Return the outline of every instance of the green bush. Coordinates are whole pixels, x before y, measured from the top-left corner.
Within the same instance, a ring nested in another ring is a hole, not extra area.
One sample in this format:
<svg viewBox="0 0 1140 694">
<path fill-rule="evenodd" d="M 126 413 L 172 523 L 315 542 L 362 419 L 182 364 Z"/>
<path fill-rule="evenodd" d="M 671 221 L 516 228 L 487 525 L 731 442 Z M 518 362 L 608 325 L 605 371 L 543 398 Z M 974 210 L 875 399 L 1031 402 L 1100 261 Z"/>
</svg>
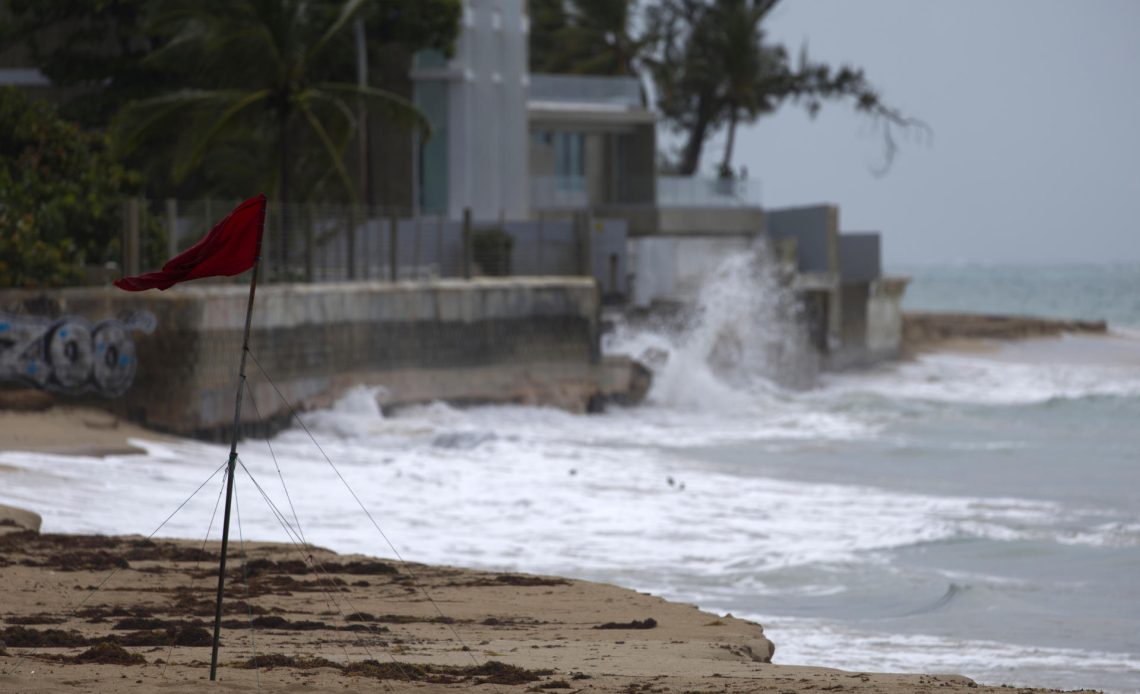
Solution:
<svg viewBox="0 0 1140 694">
<path fill-rule="evenodd" d="M 474 231 L 472 235 L 472 256 L 484 275 L 493 276 L 509 276 L 512 271 L 511 257 L 514 241 L 513 237 L 502 228 L 494 227 Z"/>
<path fill-rule="evenodd" d="M 53 105 L 29 98 L 14 87 L 0 88 L 0 287 L 44 288 L 79 282 L 84 266 L 119 260 L 122 229 L 122 200 L 139 189 L 139 179 L 111 158 L 104 135 L 81 131 L 77 125 L 61 119 Z M 151 222 L 142 253 L 149 262 L 154 246 L 162 246 Z"/>
</svg>

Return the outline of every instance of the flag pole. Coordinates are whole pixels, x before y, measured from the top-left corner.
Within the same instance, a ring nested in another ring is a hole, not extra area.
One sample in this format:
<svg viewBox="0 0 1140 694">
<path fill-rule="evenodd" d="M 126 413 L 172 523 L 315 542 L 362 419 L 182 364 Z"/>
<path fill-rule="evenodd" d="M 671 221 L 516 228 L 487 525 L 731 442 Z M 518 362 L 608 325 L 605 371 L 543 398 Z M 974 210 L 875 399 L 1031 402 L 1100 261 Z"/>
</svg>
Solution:
<svg viewBox="0 0 1140 694">
<path fill-rule="evenodd" d="M 244 332 L 230 450 L 227 467 L 226 495 L 219 565 L 210 672 L 210 680 L 215 682 L 216 676 L 219 646 L 225 573 L 231 513 L 231 501 L 233 492 L 241 409 L 246 379 L 246 358 L 249 351 L 249 338 L 251 330 L 252 311 L 257 283 L 261 257 L 261 239 L 263 228 L 259 230 L 257 253 L 253 268 L 244 327 Z"/>
</svg>

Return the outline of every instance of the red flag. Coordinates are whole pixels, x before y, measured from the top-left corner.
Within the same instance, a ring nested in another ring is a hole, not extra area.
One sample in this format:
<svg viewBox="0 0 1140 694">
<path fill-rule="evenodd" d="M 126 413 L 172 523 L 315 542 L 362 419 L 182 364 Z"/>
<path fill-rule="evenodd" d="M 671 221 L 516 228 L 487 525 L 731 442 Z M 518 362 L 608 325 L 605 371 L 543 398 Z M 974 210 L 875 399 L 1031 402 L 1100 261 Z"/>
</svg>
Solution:
<svg viewBox="0 0 1140 694">
<path fill-rule="evenodd" d="M 123 278 L 113 282 L 115 286 L 128 291 L 140 291 L 153 288 L 164 290 L 183 281 L 214 276 L 230 276 L 239 274 L 251 268 L 259 257 L 267 202 L 264 193 L 243 202 L 221 221 L 213 227 L 209 233 L 193 246 L 165 263 L 161 271 Z"/>
</svg>

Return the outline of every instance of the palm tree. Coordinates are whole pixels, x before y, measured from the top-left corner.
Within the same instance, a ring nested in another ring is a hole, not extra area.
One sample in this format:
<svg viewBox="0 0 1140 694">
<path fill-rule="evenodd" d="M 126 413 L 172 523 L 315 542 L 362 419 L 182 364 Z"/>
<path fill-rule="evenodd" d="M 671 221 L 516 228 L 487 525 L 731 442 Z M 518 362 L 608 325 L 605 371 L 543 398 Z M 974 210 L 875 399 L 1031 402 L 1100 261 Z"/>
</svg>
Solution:
<svg viewBox="0 0 1140 694">
<path fill-rule="evenodd" d="M 295 175 L 313 170 L 319 173 L 307 182 L 315 189 L 332 174 L 350 201 L 356 200 L 355 188 L 342 157 L 357 124 L 355 107 L 360 104 L 427 132 L 427 120 L 404 98 L 384 90 L 344 81 L 326 61 L 329 50 L 367 0 L 172 0 L 158 4 L 153 20 L 156 25 L 169 28 L 174 38 L 149 59 L 158 62 L 176 62 L 200 66 L 196 85 L 153 98 L 132 102 L 119 112 L 112 125 L 112 140 L 119 154 L 130 153 L 145 143 L 170 142 L 170 176 L 175 185 L 184 181 L 210 159 L 227 156 L 236 164 L 253 159 L 264 167 L 256 183 L 283 202 L 293 202 Z M 276 157 L 276 167 L 267 163 Z"/>
<path fill-rule="evenodd" d="M 648 32 L 636 33 L 635 28 L 640 0 L 533 0 L 527 5 L 532 21 L 530 60 L 533 71 L 612 76 L 638 76 L 643 61 L 654 40 Z"/>
<path fill-rule="evenodd" d="M 650 33 L 658 38 L 657 53 L 651 63 L 662 114 L 685 138 L 676 169 L 682 175 L 696 174 L 705 142 L 718 128 L 727 127 L 727 140 L 719 169 L 722 176 L 731 176 L 736 126 L 751 122 L 789 102 L 801 103 L 813 117 L 827 100 L 850 98 L 856 110 L 869 115 L 883 131 L 885 163 L 878 173 L 885 172 L 896 151 L 892 127 L 930 132 L 927 125 L 884 104 L 861 70 L 843 65 L 836 71 L 826 64 L 810 62 L 804 50 L 797 66 L 792 65 L 785 47 L 766 42 L 762 23 L 780 0 L 665 0 L 649 15 Z"/>
<path fill-rule="evenodd" d="M 772 4 L 751 2 L 747 0 L 726 0 L 715 5 L 707 14 L 701 28 L 712 35 L 703 39 L 710 42 L 714 68 L 719 76 L 717 98 L 723 119 L 727 121 L 727 136 L 719 174 L 721 178 L 731 178 L 733 169 L 731 164 L 737 124 L 753 122 L 760 114 L 775 108 L 770 99 L 772 83 L 777 73 L 781 53 L 762 43 L 763 33 L 759 25 Z"/>
</svg>

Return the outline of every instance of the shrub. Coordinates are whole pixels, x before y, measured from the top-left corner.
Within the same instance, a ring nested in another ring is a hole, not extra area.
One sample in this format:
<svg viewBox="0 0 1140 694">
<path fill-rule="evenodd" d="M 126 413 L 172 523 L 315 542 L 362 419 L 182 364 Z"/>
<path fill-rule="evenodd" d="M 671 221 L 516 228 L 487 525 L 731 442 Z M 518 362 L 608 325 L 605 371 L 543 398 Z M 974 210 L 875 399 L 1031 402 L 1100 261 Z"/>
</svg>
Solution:
<svg viewBox="0 0 1140 694">
<path fill-rule="evenodd" d="M 494 227 L 474 231 L 472 235 L 472 253 L 474 260 L 480 268 L 483 274 L 491 276 L 509 276 L 512 270 L 511 257 L 514 241 L 513 237 L 502 228 Z"/>
</svg>

